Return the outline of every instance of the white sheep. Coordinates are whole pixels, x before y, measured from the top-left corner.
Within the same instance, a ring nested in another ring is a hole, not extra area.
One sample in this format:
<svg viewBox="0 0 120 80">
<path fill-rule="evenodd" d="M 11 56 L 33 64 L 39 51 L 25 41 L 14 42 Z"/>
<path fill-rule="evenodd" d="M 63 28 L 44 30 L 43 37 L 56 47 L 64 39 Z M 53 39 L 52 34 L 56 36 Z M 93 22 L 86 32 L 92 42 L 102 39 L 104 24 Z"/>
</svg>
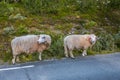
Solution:
<svg viewBox="0 0 120 80">
<path fill-rule="evenodd" d="M 31 53 L 35 52 L 39 52 L 39 60 L 42 60 L 41 55 L 44 50 L 48 49 L 51 44 L 51 37 L 50 36 L 45 34 L 40 34 L 42 35 L 30 35 L 22 36 L 14 38 L 11 42 L 11 44 L 13 55 L 12 63 L 15 64 L 16 59 L 19 54 L 24 53 L 28 54 Z"/>
<path fill-rule="evenodd" d="M 70 35 L 65 37 L 64 40 L 64 48 L 65 52 L 64 53 L 66 57 L 70 56 L 67 54 L 69 53 L 71 58 L 74 58 L 74 56 L 72 52 L 74 49 L 83 49 L 82 57 L 83 56 L 87 55 L 87 54 L 86 50 L 90 47 L 94 45 L 97 39 L 97 37 L 93 34 L 86 34 L 84 35 Z"/>
</svg>

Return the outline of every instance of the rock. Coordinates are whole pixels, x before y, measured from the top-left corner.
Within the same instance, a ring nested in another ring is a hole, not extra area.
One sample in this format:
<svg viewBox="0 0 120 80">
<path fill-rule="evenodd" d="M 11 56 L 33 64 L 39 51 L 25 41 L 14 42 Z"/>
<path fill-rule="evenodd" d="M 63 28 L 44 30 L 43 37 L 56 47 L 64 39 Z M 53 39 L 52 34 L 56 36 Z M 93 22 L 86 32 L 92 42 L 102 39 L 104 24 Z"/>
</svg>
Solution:
<svg viewBox="0 0 120 80">
<path fill-rule="evenodd" d="M 9 19 L 14 19 L 23 20 L 27 18 L 23 16 L 19 13 L 15 15 L 11 15 L 10 14 Z"/>
<path fill-rule="evenodd" d="M 12 26 L 8 27 L 7 27 L 3 29 L 3 34 L 11 34 L 15 32 L 14 29 L 14 27 Z"/>
</svg>

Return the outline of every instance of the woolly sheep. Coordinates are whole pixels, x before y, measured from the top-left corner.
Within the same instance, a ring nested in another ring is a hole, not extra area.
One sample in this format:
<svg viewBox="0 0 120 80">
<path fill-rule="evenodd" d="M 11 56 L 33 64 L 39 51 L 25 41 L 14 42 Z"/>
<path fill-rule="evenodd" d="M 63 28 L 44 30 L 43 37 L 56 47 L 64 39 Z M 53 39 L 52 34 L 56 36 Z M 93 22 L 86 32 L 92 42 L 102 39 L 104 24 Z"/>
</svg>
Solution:
<svg viewBox="0 0 120 80">
<path fill-rule="evenodd" d="M 48 49 L 51 44 L 51 37 L 50 36 L 45 34 L 40 34 L 42 35 L 30 35 L 22 36 L 14 38 L 11 42 L 11 44 L 13 55 L 12 63 L 15 64 L 16 59 L 19 54 L 24 53 L 28 54 L 31 53 L 35 52 L 39 52 L 39 60 L 42 60 L 41 55 L 44 50 Z"/>
<path fill-rule="evenodd" d="M 74 49 L 83 49 L 82 57 L 83 56 L 87 55 L 87 54 L 86 50 L 90 47 L 94 45 L 97 39 L 97 37 L 93 34 L 86 34 L 84 35 L 70 35 L 65 37 L 64 40 L 64 48 L 65 52 L 64 53 L 67 58 L 69 56 L 68 53 L 69 52 L 71 58 L 74 58 L 74 56 L 72 52 Z"/>
</svg>

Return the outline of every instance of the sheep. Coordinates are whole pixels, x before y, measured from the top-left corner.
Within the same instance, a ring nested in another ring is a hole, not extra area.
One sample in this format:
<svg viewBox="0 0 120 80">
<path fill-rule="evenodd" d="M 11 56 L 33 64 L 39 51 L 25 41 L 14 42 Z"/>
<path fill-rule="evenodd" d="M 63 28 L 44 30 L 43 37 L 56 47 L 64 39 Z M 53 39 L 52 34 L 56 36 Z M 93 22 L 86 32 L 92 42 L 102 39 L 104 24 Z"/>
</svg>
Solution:
<svg viewBox="0 0 120 80">
<path fill-rule="evenodd" d="M 51 37 L 49 35 L 43 34 L 39 34 L 41 35 L 30 35 L 22 36 L 14 38 L 11 42 L 12 51 L 13 55 L 12 63 L 15 64 L 16 58 L 18 59 L 18 55 L 20 55 L 22 53 L 31 54 L 29 53 L 39 52 L 39 60 L 42 60 L 41 56 L 42 52 L 50 47 L 51 43 Z"/>
<path fill-rule="evenodd" d="M 96 42 L 98 38 L 97 37 L 96 35 L 92 34 L 86 34 L 82 35 L 70 35 L 65 37 L 64 40 L 64 50 L 65 52 L 64 53 L 66 57 L 69 57 L 68 53 L 69 53 L 71 58 L 74 58 L 74 56 L 72 52 L 74 49 L 83 49 L 83 51 L 82 56 L 86 56 L 87 54 L 87 52 L 86 52 L 88 48 L 93 46 Z"/>
</svg>

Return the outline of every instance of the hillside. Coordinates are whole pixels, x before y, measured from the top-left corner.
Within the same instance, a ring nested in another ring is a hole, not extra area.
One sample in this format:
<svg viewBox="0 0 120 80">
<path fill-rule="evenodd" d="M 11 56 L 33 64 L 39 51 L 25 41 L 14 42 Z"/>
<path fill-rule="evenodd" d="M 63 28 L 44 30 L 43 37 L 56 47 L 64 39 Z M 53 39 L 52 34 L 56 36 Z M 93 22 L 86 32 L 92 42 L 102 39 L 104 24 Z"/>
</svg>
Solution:
<svg viewBox="0 0 120 80">
<path fill-rule="evenodd" d="M 43 56 L 43 59 L 59 58 L 64 57 L 63 40 L 64 37 L 70 34 L 88 34 L 92 33 L 96 34 L 100 38 L 94 46 L 93 48 L 88 50 L 88 54 L 90 55 L 113 52 L 120 51 L 120 1 L 118 0 L 95 0 L 97 1 L 91 0 L 43 0 L 18 0 L 15 2 L 12 0 L 6 0 L 8 1 L 1 0 L 0 3 L 0 42 L 1 40 L 0 49 L 0 64 L 4 64 L 4 62 L 6 62 L 11 63 L 12 55 L 11 48 L 10 44 L 12 39 L 16 36 L 18 36 L 30 34 L 47 34 L 51 35 L 52 39 L 52 44 L 49 50 L 45 51 L 42 56 Z M 35 54 L 27 55 L 21 55 L 20 58 L 21 62 L 31 61 L 38 60 L 38 55 L 36 52 Z M 80 51 L 73 51 L 76 56 L 80 55 Z"/>
</svg>

